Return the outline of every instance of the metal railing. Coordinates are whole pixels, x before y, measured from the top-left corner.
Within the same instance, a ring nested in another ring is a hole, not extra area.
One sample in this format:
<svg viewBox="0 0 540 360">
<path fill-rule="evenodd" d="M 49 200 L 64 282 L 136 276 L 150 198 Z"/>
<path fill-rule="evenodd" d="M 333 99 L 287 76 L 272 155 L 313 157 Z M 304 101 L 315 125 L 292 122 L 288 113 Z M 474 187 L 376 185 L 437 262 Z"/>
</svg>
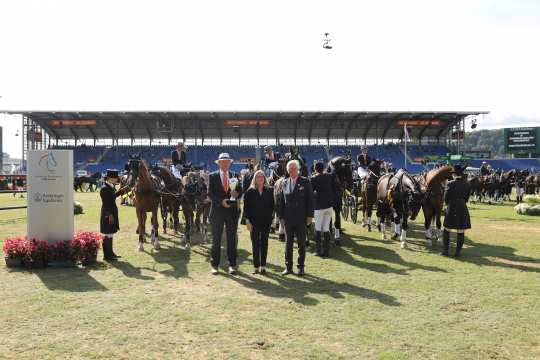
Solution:
<svg viewBox="0 0 540 360">
<path fill-rule="evenodd" d="M 10 206 L 0 207 L 0 211 L 3 210 L 9 210 L 22 209 L 26 209 L 27 207 L 27 205 L 20 205 L 16 206 Z M 18 193 L 25 193 L 28 191 L 24 190 L 0 190 L 0 194 L 4 194 L 9 193 L 13 194 Z"/>
</svg>

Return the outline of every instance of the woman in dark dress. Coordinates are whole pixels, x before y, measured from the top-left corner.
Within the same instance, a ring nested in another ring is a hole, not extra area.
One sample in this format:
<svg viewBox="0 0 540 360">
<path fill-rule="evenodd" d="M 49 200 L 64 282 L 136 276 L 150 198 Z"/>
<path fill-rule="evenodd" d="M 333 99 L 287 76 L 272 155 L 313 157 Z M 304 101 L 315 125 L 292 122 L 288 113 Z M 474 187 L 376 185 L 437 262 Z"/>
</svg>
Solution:
<svg viewBox="0 0 540 360">
<path fill-rule="evenodd" d="M 268 185 L 267 180 L 262 170 L 257 170 L 254 175 L 250 186 L 244 195 L 244 211 L 247 229 L 250 233 L 252 243 L 253 255 L 254 274 L 266 274 L 265 270 L 268 247 L 268 240 L 274 209 L 274 198 L 273 191 Z"/>
<path fill-rule="evenodd" d="M 470 194 L 470 186 L 464 175 L 464 167 L 458 164 L 454 166 L 453 172 L 455 177 L 452 181 L 448 182 L 445 193 L 445 201 L 447 208 L 444 221 L 443 244 L 444 247 L 442 255 L 449 256 L 450 230 L 456 230 L 457 234 L 457 241 L 455 257 L 459 257 L 464 243 L 464 231 L 471 228 L 471 224 L 467 204 Z"/>
<path fill-rule="evenodd" d="M 118 170 L 107 170 L 103 185 L 100 191 L 100 195 L 102 202 L 100 221 L 100 231 L 103 236 L 103 244 L 104 260 L 109 261 L 115 261 L 120 257 L 113 252 L 113 236 L 119 229 L 118 209 L 115 202 L 116 197 L 120 196 L 126 191 L 127 187 L 122 188 L 118 191 L 115 190 L 115 184 L 117 184 L 119 180 Z"/>
</svg>

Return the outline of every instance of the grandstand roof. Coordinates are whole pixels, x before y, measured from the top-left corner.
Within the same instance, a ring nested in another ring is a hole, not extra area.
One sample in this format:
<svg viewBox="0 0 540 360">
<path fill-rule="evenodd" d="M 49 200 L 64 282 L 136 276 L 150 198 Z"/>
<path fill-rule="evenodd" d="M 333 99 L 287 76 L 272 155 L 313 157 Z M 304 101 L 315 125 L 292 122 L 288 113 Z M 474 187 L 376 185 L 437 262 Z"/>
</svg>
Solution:
<svg viewBox="0 0 540 360">
<path fill-rule="evenodd" d="M 452 126 L 465 117 L 487 113 L 482 111 L 460 112 L 396 112 L 372 111 L 368 112 L 354 111 L 288 111 L 284 112 L 272 111 L 225 111 L 104 111 L 7 111 L 6 113 L 26 116 L 41 126 L 54 139 L 95 139 L 106 138 L 133 139 L 148 138 L 153 139 L 222 138 L 285 138 L 366 139 L 401 138 L 403 134 L 403 124 L 407 123 L 410 137 L 421 137 L 428 136 L 439 137 L 445 135 Z"/>
</svg>

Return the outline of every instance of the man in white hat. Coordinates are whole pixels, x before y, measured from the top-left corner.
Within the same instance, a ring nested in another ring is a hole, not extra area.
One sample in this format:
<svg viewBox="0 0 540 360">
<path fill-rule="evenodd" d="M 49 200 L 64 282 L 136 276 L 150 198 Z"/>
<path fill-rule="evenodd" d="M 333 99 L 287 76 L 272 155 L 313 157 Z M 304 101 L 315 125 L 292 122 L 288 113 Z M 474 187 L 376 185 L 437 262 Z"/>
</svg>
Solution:
<svg viewBox="0 0 540 360">
<path fill-rule="evenodd" d="M 211 260 L 212 274 L 217 275 L 220 261 L 221 247 L 221 240 L 224 226 L 226 226 L 227 248 L 227 253 L 229 264 L 229 274 L 236 274 L 238 270 L 236 261 L 237 255 L 237 229 L 240 209 L 235 200 L 240 198 L 242 192 L 241 185 L 236 179 L 234 174 L 229 170 L 233 160 L 228 153 L 221 153 L 215 162 L 219 166 L 219 170 L 210 174 L 208 188 L 208 195 L 212 202 L 209 216 L 212 228 L 213 241 L 211 251 Z"/>
</svg>

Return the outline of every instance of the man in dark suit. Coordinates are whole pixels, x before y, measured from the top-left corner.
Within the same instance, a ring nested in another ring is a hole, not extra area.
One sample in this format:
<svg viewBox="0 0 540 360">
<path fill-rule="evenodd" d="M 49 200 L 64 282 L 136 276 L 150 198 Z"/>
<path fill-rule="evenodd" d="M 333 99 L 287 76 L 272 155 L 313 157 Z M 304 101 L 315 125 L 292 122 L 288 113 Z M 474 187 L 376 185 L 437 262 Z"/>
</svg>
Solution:
<svg viewBox="0 0 540 360">
<path fill-rule="evenodd" d="M 186 164 L 186 151 L 183 143 L 179 142 L 176 149 L 172 151 L 171 156 L 172 163 L 174 166 L 178 165 L 182 165 L 182 166 Z"/>
<path fill-rule="evenodd" d="M 209 216 L 212 228 L 213 241 L 211 251 L 212 261 L 211 259 L 212 274 L 217 275 L 220 261 L 221 245 L 221 240 L 224 226 L 226 226 L 227 248 L 227 253 L 229 264 L 229 274 L 237 274 L 237 266 L 236 262 L 237 254 L 237 229 L 240 210 L 236 201 L 231 201 L 230 198 L 239 199 L 242 193 L 242 188 L 240 183 L 236 180 L 235 174 L 228 170 L 233 161 L 227 153 L 221 153 L 216 161 L 220 169 L 210 174 L 208 188 L 208 195 L 212 202 Z"/>
<path fill-rule="evenodd" d="M 286 231 L 286 243 L 285 258 L 286 268 L 282 274 L 287 275 L 293 273 L 293 248 L 294 238 L 296 237 L 298 244 L 298 275 L 301 276 L 305 275 L 305 267 L 306 241 L 307 226 L 311 224 L 314 215 L 313 196 L 312 187 L 310 182 L 307 178 L 299 176 L 300 166 L 298 160 L 292 160 L 287 163 L 287 171 L 289 176 L 283 185 L 283 190 L 279 195 L 277 207 L 277 212 L 279 217 L 284 220 Z"/>
</svg>

